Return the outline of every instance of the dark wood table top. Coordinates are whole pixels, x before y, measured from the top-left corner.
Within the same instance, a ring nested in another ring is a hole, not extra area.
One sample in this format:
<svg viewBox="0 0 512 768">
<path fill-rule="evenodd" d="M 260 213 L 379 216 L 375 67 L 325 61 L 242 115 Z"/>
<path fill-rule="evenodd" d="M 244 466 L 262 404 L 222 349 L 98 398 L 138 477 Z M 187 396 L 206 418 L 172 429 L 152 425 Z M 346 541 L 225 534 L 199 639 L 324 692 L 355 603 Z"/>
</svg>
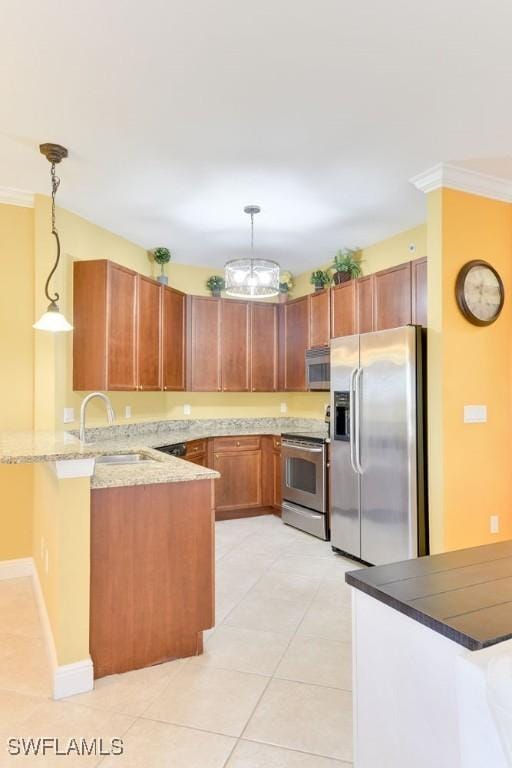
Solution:
<svg viewBox="0 0 512 768">
<path fill-rule="evenodd" d="M 498 543 L 414 559 L 392 564 L 347 572 L 345 577 L 347 583 L 470 650 L 478 650 L 512 638 L 512 540 Z"/>
</svg>

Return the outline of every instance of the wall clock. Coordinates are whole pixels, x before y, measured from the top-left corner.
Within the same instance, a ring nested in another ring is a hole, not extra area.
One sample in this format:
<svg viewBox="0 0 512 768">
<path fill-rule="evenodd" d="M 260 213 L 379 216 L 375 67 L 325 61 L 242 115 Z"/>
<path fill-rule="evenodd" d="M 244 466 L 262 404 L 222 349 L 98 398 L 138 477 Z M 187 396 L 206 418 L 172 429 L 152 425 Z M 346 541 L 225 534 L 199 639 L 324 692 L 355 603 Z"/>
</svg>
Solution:
<svg viewBox="0 0 512 768">
<path fill-rule="evenodd" d="M 479 326 L 485 326 L 494 322 L 502 310 L 504 302 L 504 287 L 500 275 L 491 265 L 484 261 L 474 260 L 465 264 L 458 274 L 456 282 L 456 299 L 459 307 L 464 316 L 472 323 Z"/>
</svg>

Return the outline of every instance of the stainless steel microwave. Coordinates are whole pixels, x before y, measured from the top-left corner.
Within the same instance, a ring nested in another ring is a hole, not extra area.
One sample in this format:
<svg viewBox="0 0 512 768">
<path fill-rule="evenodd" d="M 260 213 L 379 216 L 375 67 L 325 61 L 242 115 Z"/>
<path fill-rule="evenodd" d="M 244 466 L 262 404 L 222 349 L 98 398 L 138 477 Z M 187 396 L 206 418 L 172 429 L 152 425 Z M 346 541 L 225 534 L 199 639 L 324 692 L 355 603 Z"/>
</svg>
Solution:
<svg viewBox="0 0 512 768">
<path fill-rule="evenodd" d="M 306 376 L 307 386 L 309 390 L 330 391 L 330 351 L 329 347 L 319 347 L 306 350 L 305 354 Z"/>
</svg>

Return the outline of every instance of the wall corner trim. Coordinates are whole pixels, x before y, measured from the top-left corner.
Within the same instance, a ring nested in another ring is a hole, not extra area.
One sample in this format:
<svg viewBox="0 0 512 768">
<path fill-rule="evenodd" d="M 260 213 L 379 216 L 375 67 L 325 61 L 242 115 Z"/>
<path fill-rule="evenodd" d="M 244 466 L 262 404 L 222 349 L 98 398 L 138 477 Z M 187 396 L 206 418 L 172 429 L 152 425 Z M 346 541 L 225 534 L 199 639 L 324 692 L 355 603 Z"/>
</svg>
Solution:
<svg viewBox="0 0 512 768">
<path fill-rule="evenodd" d="M 31 208 L 34 208 L 34 193 L 14 188 L 4 187 L 0 187 L 0 204 L 5 204 Z"/>
<path fill-rule="evenodd" d="M 512 180 L 489 175 L 453 165 L 444 163 L 440 163 L 411 178 L 410 181 L 416 188 L 425 193 L 444 187 L 512 204 Z"/>
<path fill-rule="evenodd" d="M 38 612 L 47 653 L 52 672 L 53 692 L 53 699 L 59 699 L 89 691 L 94 688 L 93 662 L 90 657 L 65 665 L 58 665 L 57 655 L 54 638 L 36 566 L 32 558 L 22 558 L 15 560 L 0 561 L 0 580 L 28 577 L 32 579 L 34 596 Z"/>
</svg>

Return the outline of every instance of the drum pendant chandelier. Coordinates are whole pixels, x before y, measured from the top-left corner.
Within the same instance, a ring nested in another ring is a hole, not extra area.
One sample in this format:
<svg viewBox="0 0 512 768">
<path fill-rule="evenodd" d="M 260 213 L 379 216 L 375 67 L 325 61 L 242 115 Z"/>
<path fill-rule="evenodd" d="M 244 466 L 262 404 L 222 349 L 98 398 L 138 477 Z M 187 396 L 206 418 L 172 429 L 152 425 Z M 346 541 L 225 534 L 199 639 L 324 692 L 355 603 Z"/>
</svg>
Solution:
<svg viewBox="0 0 512 768">
<path fill-rule="evenodd" d="M 252 299 L 266 298 L 278 295 L 279 291 L 279 277 L 280 269 L 278 264 L 274 261 L 254 256 L 254 215 L 260 212 L 260 206 L 251 205 L 244 207 L 244 212 L 251 216 L 251 258 L 241 258 L 228 261 L 225 265 L 225 291 L 228 296 L 239 298 Z"/>
</svg>

